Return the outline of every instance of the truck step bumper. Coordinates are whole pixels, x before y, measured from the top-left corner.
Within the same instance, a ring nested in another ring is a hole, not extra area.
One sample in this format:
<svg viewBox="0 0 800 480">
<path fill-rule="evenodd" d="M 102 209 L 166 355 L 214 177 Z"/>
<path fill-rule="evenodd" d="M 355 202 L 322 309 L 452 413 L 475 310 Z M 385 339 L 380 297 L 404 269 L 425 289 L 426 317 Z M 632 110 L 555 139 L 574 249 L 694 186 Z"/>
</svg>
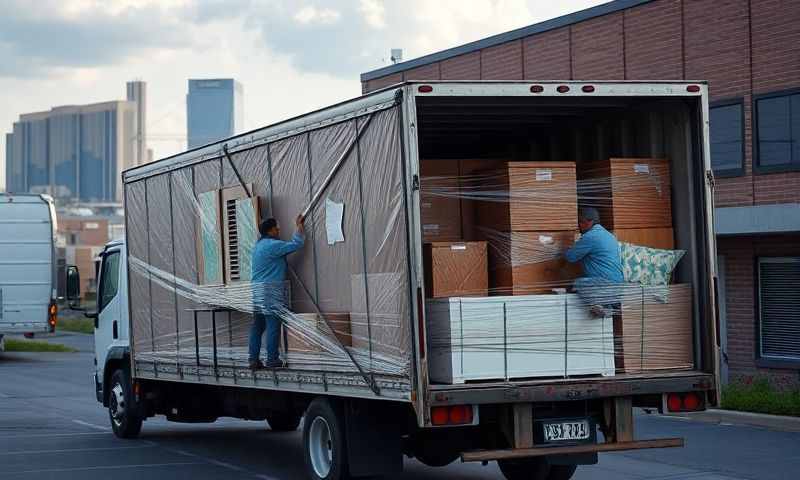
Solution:
<svg viewBox="0 0 800 480">
<path fill-rule="evenodd" d="M 660 439 L 644 440 L 625 442 L 606 443 L 557 447 L 546 447 L 494 450 L 482 450 L 463 452 L 461 458 L 463 462 L 471 462 L 507 459 L 515 459 L 542 456 L 578 454 L 630 450 L 677 447 L 684 447 L 684 438 L 666 438 Z"/>
</svg>

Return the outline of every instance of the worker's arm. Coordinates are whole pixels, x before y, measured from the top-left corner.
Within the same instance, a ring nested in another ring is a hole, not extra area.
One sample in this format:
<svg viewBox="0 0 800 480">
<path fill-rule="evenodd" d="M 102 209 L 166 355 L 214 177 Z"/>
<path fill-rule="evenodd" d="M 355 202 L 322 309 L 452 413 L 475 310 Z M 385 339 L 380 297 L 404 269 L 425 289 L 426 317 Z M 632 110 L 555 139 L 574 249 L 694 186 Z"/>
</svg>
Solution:
<svg viewBox="0 0 800 480">
<path fill-rule="evenodd" d="M 296 223 L 297 230 L 290 241 L 284 241 L 278 240 L 274 242 L 270 252 L 272 257 L 281 257 L 289 254 L 303 247 L 305 238 L 304 233 L 304 218 L 301 216 L 297 216 Z"/>
<path fill-rule="evenodd" d="M 567 249 L 564 255 L 567 260 L 572 263 L 578 262 L 580 260 L 590 253 L 594 246 L 592 235 L 590 235 L 588 231 L 586 235 L 585 233 L 571 248 Z"/>
</svg>

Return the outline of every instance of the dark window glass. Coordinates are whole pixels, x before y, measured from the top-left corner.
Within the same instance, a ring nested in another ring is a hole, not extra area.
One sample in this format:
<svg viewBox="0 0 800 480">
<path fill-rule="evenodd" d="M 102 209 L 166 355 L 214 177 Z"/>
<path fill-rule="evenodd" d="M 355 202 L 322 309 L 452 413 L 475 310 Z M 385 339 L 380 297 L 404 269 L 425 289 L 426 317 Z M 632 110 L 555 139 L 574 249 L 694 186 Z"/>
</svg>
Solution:
<svg viewBox="0 0 800 480">
<path fill-rule="evenodd" d="M 114 252 L 105 256 L 101 273 L 100 298 L 100 305 L 98 311 L 102 311 L 116 296 L 118 288 L 119 266 L 119 252 Z"/>
<path fill-rule="evenodd" d="M 710 108 L 710 132 L 712 168 L 716 171 L 728 171 L 742 168 L 743 163 L 742 146 L 742 104 L 733 104 Z"/>
<path fill-rule="evenodd" d="M 782 96 L 759 99 L 756 104 L 758 128 L 758 162 L 760 166 L 785 166 L 793 164 L 800 166 L 800 94 Z"/>
<path fill-rule="evenodd" d="M 761 357 L 782 360 L 800 360 L 800 290 L 796 286 L 800 280 L 800 257 L 783 257 L 779 258 L 759 258 L 759 295 L 760 347 L 759 352 Z"/>
</svg>

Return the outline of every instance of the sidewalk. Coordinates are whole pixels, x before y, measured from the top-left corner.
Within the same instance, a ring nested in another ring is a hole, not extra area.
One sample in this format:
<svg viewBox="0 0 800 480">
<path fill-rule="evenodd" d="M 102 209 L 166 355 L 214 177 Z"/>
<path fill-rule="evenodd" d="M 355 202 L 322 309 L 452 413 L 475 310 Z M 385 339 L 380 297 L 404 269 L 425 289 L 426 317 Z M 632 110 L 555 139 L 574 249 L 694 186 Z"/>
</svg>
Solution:
<svg viewBox="0 0 800 480">
<path fill-rule="evenodd" d="M 800 432 L 800 417 L 781 416 L 755 413 L 734 411 L 717 409 L 710 409 L 703 412 L 689 413 L 681 415 L 676 415 L 690 420 L 708 423 L 723 424 L 745 425 L 765 428 L 773 430 L 792 432 Z"/>
</svg>

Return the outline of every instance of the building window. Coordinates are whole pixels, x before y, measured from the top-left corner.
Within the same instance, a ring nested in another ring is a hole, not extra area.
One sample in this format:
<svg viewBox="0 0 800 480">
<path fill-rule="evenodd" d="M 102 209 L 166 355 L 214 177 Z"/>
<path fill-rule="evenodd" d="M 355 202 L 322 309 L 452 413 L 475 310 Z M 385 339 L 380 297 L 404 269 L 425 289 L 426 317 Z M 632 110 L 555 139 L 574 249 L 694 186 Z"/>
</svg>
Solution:
<svg viewBox="0 0 800 480">
<path fill-rule="evenodd" d="M 744 156 L 743 143 L 743 108 L 741 99 L 733 102 L 719 103 L 710 108 L 710 126 L 711 160 L 713 170 L 715 174 L 723 176 L 730 175 L 743 175 L 743 160 Z"/>
<path fill-rule="evenodd" d="M 775 171 L 800 169 L 800 92 L 795 91 L 763 95 L 755 98 L 756 126 L 756 146 L 757 166 L 763 171 Z"/>
<path fill-rule="evenodd" d="M 797 287 L 800 282 L 800 257 L 770 257 L 758 259 L 759 326 L 759 357 L 764 360 L 779 361 L 800 362 L 800 291 Z"/>
</svg>

